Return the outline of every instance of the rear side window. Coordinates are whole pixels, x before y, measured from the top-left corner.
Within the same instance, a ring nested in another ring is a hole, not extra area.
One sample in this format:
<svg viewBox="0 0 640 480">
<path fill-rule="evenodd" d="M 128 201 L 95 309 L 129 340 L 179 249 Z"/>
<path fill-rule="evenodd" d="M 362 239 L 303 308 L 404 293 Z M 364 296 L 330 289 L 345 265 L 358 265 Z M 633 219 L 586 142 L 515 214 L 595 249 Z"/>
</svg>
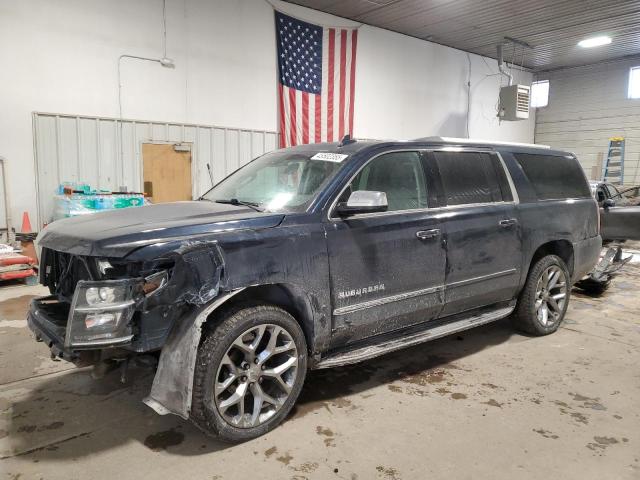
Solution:
<svg viewBox="0 0 640 480">
<path fill-rule="evenodd" d="M 439 171 L 444 195 L 444 204 L 448 206 L 509 201 L 513 199 L 504 170 L 498 158 L 493 154 L 474 152 L 432 152 Z"/>
<path fill-rule="evenodd" d="M 543 200 L 568 198 L 591 197 L 590 190 L 581 167 L 577 161 L 571 157 L 534 154 L 520 154 L 514 154 L 517 161 L 521 166 L 536 192 L 538 199 Z"/>
</svg>

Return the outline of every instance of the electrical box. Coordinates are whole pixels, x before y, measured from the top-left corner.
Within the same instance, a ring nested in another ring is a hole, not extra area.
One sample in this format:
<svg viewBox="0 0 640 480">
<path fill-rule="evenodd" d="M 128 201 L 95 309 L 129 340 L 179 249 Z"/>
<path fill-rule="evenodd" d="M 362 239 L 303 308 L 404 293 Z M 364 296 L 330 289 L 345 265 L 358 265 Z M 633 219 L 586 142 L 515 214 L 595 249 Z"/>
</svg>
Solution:
<svg viewBox="0 0 640 480">
<path fill-rule="evenodd" d="M 530 92 L 530 86 L 526 85 L 513 85 L 500 88 L 499 103 L 499 110 L 498 117 L 506 121 L 515 121 L 529 118 Z"/>
</svg>

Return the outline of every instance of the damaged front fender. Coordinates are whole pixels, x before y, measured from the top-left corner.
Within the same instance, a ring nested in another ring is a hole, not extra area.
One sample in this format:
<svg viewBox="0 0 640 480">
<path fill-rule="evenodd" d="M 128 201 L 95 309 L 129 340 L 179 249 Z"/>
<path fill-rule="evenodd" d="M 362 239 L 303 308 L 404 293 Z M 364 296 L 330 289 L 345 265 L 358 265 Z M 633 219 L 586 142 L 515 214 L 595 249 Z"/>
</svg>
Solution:
<svg viewBox="0 0 640 480">
<path fill-rule="evenodd" d="M 188 420 L 191 406 L 193 382 L 197 352 L 201 336 L 201 328 L 211 313 L 230 298 L 245 289 L 241 288 L 230 292 L 222 294 L 206 305 L 197 309 L 177 322 L 169 336 L 161 354 L 157 370 L 150 394 L 142 401 L 161 415 L 172 413 Z"/>
<path fill-rule="evenodd" d="M 167 254 L 161 261 L 170 261 L 173 265 L 171 279 L 154 303 L 167 303 L 184 302 L 193 306 L 187 314 L 177 319 L 163 347 L 150 395 L 143 402 L 160 414 L 174 413 L 186 419 L 189 414 L 196 356 L 201 334 L 201 327 L 208 317 L 217 307 L 243 289 L 239 289 L 219 295 L 225 285 L 224 270 L 225 264 L 223 254 L 217 242 L 182 242 L 179 247 Z"/>
<path fill-rule="evenodd" d="M 223 276 L 225 265 L 223 254 L 217 242 L 197 242 L 184 242 L 176 249 L 156 261 L 158 263 L 169 262 L 173 264 L 171 279 L 165 288 L 155 300 L 157 304 L 185 302 L 192 305 L 204 305 L 216 297 L 226 284 Z"/>
</svg>

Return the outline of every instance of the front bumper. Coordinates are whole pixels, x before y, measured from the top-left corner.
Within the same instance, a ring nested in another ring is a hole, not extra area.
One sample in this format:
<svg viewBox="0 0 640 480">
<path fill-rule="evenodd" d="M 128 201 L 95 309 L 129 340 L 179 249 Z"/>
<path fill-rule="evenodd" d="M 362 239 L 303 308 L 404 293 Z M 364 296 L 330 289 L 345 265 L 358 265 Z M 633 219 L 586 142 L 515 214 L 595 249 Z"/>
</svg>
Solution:
<svg viewBox="0 0 640 480">
<path fill-rule="evenodd" d="M 74 351 L 64 346 L 65 337 L 69 305 L 63 302 L 59 302 L 55 296 L 48 296 L 34 299 L 30 303 L 30 307 L 27 316 L 27 322 L 30 329 L 34 334 L 37 341 L 42 341 L 50 348 L 52 357 L 57 358 L 61 358 L 68 361 L 76 362 L 83 356 L 80 351 Z"/>
<path fill-rule="evenodd" d="M 83 346 L 69 346 L 66 338 L 68 330 L 69 312 L 71 308 L 69 304 L 58 300 L 56 296 L 50 296 L 37 298 L 31 301 L 29 310 L 27 314 L 27 322 L 37 341 L 43 342 L 50 348 L 52 358 L 58 358 L 78 364 L 88 364 L 97 361 L 101 356 L 101 350 L 112 347 L 120 347 L 126 350 L 132 348 L 132 340 L 125 343 L 120 342 L 113 345 L 107 345 L 99 344 Z"/>
<path fill-rule="evenodd" d="M 191 309 L 184 305 L 176 304 L 151 306 L 135 312 L 132 322 L 134 335 L 132 339 L 126 343 L 119 343 L 115 345 L 95 345 L 82 347 L 65 345 L 70 304 L 60 300 L 54 295 L 32 299 L 27 316 L 27 323 L 37 340 L 43 342 L 50 348 L 52 357 L 59 358 L 76 363 L 84 364 L 97 358 L 107 350 L 113 353 L 119 352 L 125 354 L 145 353 L 161 349 L 167 341 L 168 334 L 176 321 L 189 313 Z"/>
</svg>

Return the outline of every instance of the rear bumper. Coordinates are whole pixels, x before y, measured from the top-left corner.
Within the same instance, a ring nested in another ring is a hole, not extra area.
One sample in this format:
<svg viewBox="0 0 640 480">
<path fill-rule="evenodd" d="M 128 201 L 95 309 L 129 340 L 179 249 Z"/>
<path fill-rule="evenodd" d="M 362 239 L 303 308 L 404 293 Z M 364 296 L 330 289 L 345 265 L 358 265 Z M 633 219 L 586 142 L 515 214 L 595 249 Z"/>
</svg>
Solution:
<svg viewBox="0 0 640 480">
<path fill-rule="evenodd" d="M 602 239 L 599 235 L 577 242 L 573 243 L 574 255 L 574 266 L 572 278 L 572 284 L 579 280 L 591 271 L 599 261 L 600 253 L 602 246 Z"/>
</svg>

